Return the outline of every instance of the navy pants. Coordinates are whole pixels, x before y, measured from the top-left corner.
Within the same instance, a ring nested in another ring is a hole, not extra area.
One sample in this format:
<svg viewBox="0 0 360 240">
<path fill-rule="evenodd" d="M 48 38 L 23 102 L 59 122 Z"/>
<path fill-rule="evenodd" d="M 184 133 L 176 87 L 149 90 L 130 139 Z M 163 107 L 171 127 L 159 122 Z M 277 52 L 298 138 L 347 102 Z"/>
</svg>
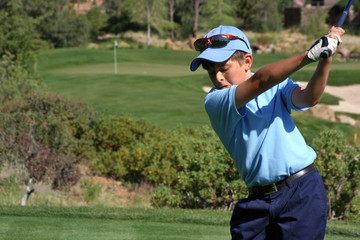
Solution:
<svg viewBox="0 0 360 240">
<path fill-rule="evenodd" d="M 281 240 L 319 240 L 324 239 L 327 219 L 327 204 L 325 188 L 318 172 L 313 170 L 291 183 L 287 179 L 287 186 L 281 188 L 278 192 L 265 196 L 251 195 L 246 199 L 240 200 L 236 205 L 233 212 L 231 220 L 231 234 L 233 240 L 248 240 L 252 239 L 257 240 L 268 240 L 272 239 Z"/>
</svg>

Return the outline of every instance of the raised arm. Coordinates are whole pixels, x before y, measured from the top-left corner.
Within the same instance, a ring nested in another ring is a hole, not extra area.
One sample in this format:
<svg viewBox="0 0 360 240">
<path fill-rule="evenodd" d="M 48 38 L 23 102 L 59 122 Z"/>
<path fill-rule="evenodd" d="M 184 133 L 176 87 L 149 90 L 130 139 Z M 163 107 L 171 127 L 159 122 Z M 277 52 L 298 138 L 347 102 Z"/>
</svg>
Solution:
<svg viewBox="0 0 360 240">
<path fill-rule="evenodd" d="M 326 86 L 332 60 L 332 57 L 330 57 L 325 59 L 321 59 L 319 62 L 316 70 L 309 81 L 306 87 L 302 86 L 297 87 L 293 92 L 292 97 L 293 104 L 298 107 L 310 107 L 315 105 L 319 102 L 324 91 Z M 345 31 L 341 28 L 337 28 L 333 27 L 328 31 L 328 36 L 332 38 L 341 38 Z"/>
<path fill-rule="evenodd" d="M 267 65 L 261 68 L 252 76 L 247 80 L 239 84 L 236 89 L 235 98 L 236 105 L 238 108 L 244 105 L 248 102 L 267 90 L 283 81 L 296 71 L 308 64 L 315 61 L 309 58 L 309 52 L 305 50 L 305 52 L 273 64 Z M 310 98 L 309 95 L 318 95 L 321 91 L 320 98 L 325 86 L 322 88 L 317 86 L 322 84 L 317 82 L 326 82 L 331 62 L 331 57 L 320 61 L 318 67 L 313 76 L 311 81 L 313 81 L 307 90 L 304 88 L 297 88 L 292 98 L 294 105 L 300 107 L 307 106 Z M 333 32 L 341 37 L 344 31 L 340 28 L 333 28 L 330 29 L 329 33 Z M 322 51 L 320 48 L 318 49 L 313 49 L 311 53 L 315 53 L 316 54 Z M 316 43 L 311 47 L 320 45 L 321 48 L 321 43 L 316 45 Z M 334 36 L 330 36 L 328 37 L 337 38 Z M 317 60 L 320 56 L 316 56 Z"/>
<path fill-rule="evenodd" d="M 253 75 L 247 80 L 238 85 L 236 89 L 235 96 L 235 101 L 238 108 L 244 105 L 248 102 L 267 90 L 279 83 L 283 81 L 292 74 L 304 66 L 312 62 L 314 62 L 307 57 L 307 51 L 300 54 L 273 64 L 267 65 L 261 68 Z"/>
</svg>

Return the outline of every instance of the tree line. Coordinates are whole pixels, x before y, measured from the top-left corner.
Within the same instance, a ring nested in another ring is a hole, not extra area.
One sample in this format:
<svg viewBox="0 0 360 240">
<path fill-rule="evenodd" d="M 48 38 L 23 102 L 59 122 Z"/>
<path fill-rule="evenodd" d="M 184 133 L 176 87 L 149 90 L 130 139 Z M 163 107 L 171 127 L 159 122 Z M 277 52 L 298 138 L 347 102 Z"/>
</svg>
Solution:
<svg viewBox="0 0 360 240">
<path fill-rule="evenodd" d="M 82 46 L 90 42 L 97 41 L 98 37 L 107 33 L 118 34 L 128 31 L 143 31 L 147 33 L 147 46 L 151 45 L 151 35 L 156 34 L 163 38 L 180 39 L 185 39 L 190 36 L 195 37 L 201 32 L 206 32 L 210 29 L 219 25 L 231 25 L 239 27 L 244 30 L 249 30 L 257 32 L 279 31 L 284 28 L 284 14 L 285 8 L 293 5 L 293 0 L 275 0 L 271 1 L 263 0 L 143 0 L 104 0 L 101 6 L 94 5 L 88 13 L 77 13 L 74 8 L 74 4 L 85 0 L 59 0 L 55 1 L 39 0 L 0 0 L 0 13 L 4 18 L 0 27 L 1 46 L 1 53 L 4 53 L 5 45 L 9 48 L 9 44 L 3 42 L 32 40 L 26 44 L 33 44 L 35 48 L 53 47 L 57 48 Z M 9 36 L 6 31 L 14 27 L 19 30 L 18 34 L 27 36 Z M 16 18 L 20 21 L 15 22 L 11 20 Z M 340 5 L 345 4 L 340 1 Z M 23 39 L 14 37 L 24 37 Z"/>
</svg>

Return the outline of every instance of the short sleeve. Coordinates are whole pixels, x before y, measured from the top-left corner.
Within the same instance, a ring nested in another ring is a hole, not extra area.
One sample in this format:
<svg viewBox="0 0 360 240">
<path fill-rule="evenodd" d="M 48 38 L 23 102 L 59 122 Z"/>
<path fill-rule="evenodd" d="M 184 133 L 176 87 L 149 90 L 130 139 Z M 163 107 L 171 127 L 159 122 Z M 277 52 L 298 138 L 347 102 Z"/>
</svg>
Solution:
<svg viewBox="0 0 360 240">
<path fill-rule="evenodd" d="M 291 112 L 291 110 L 299 111 L 303 111 L 309 109 L 309 107 L 301 108 L 294 105 L 292 101 L 292 94 L 295 88 L 303 84 L 299 82 L 293 82 L 293 80 L 289 78 L 279 84 L 282 100 L 287 108 L 288 112 Z"/>
</svg>

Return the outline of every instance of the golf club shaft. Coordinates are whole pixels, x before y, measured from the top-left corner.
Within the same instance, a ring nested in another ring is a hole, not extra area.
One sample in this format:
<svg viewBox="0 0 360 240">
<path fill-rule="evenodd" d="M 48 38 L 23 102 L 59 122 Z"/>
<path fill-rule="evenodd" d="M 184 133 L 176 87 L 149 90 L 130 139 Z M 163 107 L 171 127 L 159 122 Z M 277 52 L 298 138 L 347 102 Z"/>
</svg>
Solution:
<svg viewBox="0 0 360 240">
<path fill-rule="evenodd" d="M 352 3 L 353 0 L 349 0 L 341 16 L 336 25 L 336 27 L 342 27 L 343 24 L 348 14 L 348 12 Z M 320 56 L 323 58 L 327 58 L 331 55 L 330 51 L 324 50 L 326 51 L 322 52 Z"/>
<path fill-rule="evenodd" d="M 336 27 L 341 27 L 343 24 L 348 14 L 348 12 L 352 3 L 353 0 L 349 0 L 341 16 L 336 25 Z"/>
</svg>

